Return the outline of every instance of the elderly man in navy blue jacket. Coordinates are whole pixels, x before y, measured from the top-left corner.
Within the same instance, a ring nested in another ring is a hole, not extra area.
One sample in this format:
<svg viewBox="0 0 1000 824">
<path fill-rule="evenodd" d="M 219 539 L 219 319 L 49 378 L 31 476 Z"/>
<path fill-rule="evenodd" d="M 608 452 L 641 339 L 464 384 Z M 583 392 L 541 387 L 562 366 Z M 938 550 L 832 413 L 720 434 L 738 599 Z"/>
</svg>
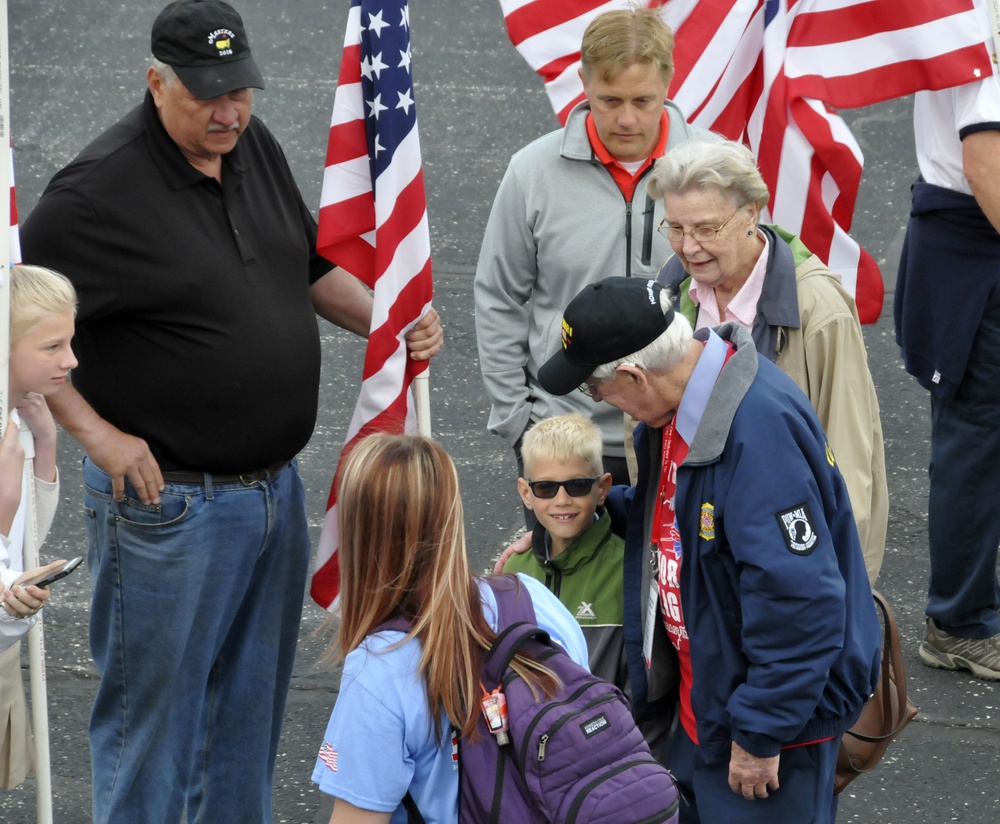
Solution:
<svg viewBox="0 0 1000 824">
<path fill-rule="evenodd" d="M 539 380 L 554 395 L 580 389 L 627 412 L 642 423 L 635 434 L 640 476 L 635 488 L 615 487 L 615 509 L 626 520 L 625 629 L 630 676 L 637 713 L 658 712 L 679 693 L 680 720 L 667 761 L 692 804 L 682 812 L 681 822 L 832 822 L 833 782 L 840 736 L 854 723 L 879 677 L 880 632 L 846 487 L 824 433 L 806 397 L 790 379 L 757 354 L 748 332 L 733 323 L 693 336 L 689 323 L 671 310 L 668 294 L 653 281 L 610 277 L 583 290 L 567 307 L 562 324 L 562 349 L 540 369 Z"/>
</svg>

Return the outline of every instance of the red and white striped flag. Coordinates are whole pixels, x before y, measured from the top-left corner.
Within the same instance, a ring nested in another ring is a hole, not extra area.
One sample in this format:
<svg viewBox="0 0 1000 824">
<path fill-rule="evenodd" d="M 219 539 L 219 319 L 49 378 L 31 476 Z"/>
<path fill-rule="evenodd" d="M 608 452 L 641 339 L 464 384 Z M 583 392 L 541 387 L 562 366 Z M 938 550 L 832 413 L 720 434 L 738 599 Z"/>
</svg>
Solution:
<svg viewBox="0 0 1000 824">
<path fill-rule="evenodd" d="M 14 172 L 13 153 L 11 149 L 10 156 L 10 228 L 9 251 L 10 265 L 21 263 L 21 254 L 19 236 L 18 215 L 17 211 Z"/>
<path fill-rule="evenodd" d="M 374 307 L 360 393 L 341 456 L 342 460 L 359 439 L 375 431 L 415 431 L 416 420 L 409 388 L 413 377 L 428 366 L 408 358 L 404 336 L 429 309 L 432 297 L 430 246 L 423 176 L 412 81 L 408 8 L 404 0 L 352 0 L 332 118 L 320 207 L 318 249 L 322 254 L 360 279 L 374 290 Z M 312 598 L 325 609 L 335 609 L 340 589 L 336 489 L 335 477 L 319 542 L 311 590 Z"/>
<path fill-rule="evenodd" d="M 661 6 L 661 13 L 676 33 L 675 74 L 669 94 L 691 122 L 751 146 L 772 196 L 765 218 L 799 234 L 807 246 L 841 275 L 846 289 L 856 296 L 861 322 L 874 323 L 882 309 L 883 285 L 875 261 L 849 237 L 864 156 L 845 123 L 831 107 L 859 107 L 906 95 L 922 89 L 939 89 L 970 82 L 993 70 L 986 47 L 983 11 L 971 0 L 648 0 L 650 6 Z M 580 40 L 587 25 L 598 13 L 630 5 L 626 0 L 500 0 L 512 42 L 545 81 L 551 104 L 562 122 L 584 94 L 578 77 Z"/>
</svg>

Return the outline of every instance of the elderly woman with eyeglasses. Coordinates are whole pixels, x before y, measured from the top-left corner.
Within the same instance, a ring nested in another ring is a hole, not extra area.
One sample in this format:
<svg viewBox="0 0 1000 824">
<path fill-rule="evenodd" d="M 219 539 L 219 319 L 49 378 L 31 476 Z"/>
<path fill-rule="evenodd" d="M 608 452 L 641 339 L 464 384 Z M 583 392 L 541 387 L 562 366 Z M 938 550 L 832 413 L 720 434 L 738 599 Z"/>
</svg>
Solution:
<svg viewBox="0 0 1000 824">
<path fill-rule="evenodd" d="M 698 329 L 735 321 L 750 330 L 758 352 L 777 364 L 807 395 L 827 433 L 831 449 L 846 481 L 870 580 L 874 584 L 882 562 L 888 515 L 888 499 L 879 408 L 854 301 L 834 274 L 795 235 L 778 226 L 761 224 L 761 213 L 770 195 L 748 148 L 736 142 L 697 142 L 682 144 L 657 161 L 647 188 L 652 198 L 663 198 L 666 214 L 658 230 L 669 240 L 674 253 L 662 266 L 657 280 L 673 290 L 675 305 Z"/>
</svg>

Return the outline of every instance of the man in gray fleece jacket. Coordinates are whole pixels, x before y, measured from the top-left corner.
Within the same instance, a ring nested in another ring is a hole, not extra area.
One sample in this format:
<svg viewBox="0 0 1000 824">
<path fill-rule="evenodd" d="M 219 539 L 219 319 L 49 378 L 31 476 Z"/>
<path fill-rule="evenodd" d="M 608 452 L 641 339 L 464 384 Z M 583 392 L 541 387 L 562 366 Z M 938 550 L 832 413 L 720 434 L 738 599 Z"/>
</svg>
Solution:
<svg viewBox="0 0 1000 824">
<path fill-rule="evenodd" d="M 648 197 L 642 184 L 654 161 L 671 148 L 690 139 L 713 139 L 715 135 L 687 124 L 680 110 L 666 98 L 673 71 L 673 34 L 654 9 L 609 11 L 595 18 L 585 32 L 581 48 L 581 76 L 587 98 L 571 111 L 564 128 L 539 138 L 515 154 L 500 185 L 484 237 L 475 280 L 476 325 L 481 369 L 492 406 L 488 427 L 515 449 L 521 473 L 519 442 L 525 431 L 542 418 L 576 412 L 592 417 L 603 433 L 604 466 L 616 483 L 628 483 L 622 413 L 603 403 L 596 407 L 582 394 L 554 398 L 537 384 L 537 370 L 559 347 L 557 328 L 567 304 L 583 287 L 613 274 L 652 278 L 671 251 L 668 242 L 655 231 L 662 217 L 662 204 Z"/>
</svg>

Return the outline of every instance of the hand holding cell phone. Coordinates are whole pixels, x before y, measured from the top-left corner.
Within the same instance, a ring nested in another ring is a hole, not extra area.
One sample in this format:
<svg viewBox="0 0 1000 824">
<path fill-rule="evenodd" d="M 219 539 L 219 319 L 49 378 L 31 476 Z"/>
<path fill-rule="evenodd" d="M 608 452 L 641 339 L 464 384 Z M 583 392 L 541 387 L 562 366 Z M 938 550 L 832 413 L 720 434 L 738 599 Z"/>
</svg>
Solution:
<svg viewBox="0 0 1000 824">
<path fill-rule="evenodd" d="M 11 588 L 2 592 L 0 598 L 4 612 L 11 618 L 28 618 L 38 613 L 50 596 L 49 585 L 71 573 L 81 563 L 82 558 L 78 557 L 69 561 L 61 560 L 24 572 L 14 583 Z"/>
<path fill-rule="evenodd" d="M 69 575 L 82 562 L 82 558 L 78 556 L 69 561 L 63 560 L 54 561 L 49 564 L 25 572 L 14 582 L 14 586 L 19 586 L 23 587 L 34 586 L 41 588 L 46 588 L 51 584 Z"/>
</svg>

